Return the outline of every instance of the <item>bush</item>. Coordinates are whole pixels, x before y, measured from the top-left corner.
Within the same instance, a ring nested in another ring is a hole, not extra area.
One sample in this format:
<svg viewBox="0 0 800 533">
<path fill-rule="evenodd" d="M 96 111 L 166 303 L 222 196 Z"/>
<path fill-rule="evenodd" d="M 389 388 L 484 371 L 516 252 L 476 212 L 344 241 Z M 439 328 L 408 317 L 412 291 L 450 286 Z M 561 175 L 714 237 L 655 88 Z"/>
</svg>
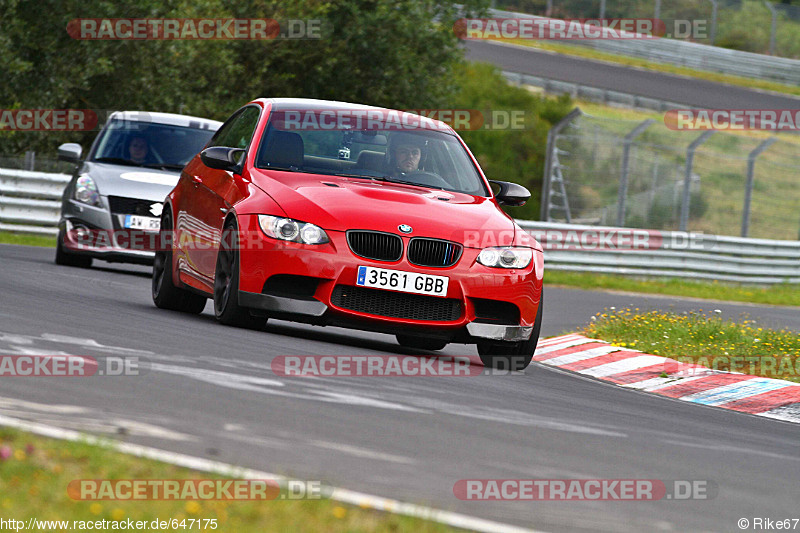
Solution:
<svg viewBox="0 0 800 533">
<path fill-rule="evenodd" d="M 519 183 L 527 187 L 533 193 L 526 206 L 505 208 L 512 217 L 523 219 L 539 219 L 540 202 L 548 131 L 572 109 L 571 101 L 567 95 L 556 99 L 535 95 L 526 89 L 508 84 L 504 77 L 492 66 L 487 64 L 469 63 L 457 70 L 455 79 L 458 89 L 452 98 L 453 108 L 479 110 L 485 114 L 492 111 L 524 111 L 524 129 L 518 129 L 463 131 L 459 133 L 475 155 L 488 178 Z"/>
</svg>

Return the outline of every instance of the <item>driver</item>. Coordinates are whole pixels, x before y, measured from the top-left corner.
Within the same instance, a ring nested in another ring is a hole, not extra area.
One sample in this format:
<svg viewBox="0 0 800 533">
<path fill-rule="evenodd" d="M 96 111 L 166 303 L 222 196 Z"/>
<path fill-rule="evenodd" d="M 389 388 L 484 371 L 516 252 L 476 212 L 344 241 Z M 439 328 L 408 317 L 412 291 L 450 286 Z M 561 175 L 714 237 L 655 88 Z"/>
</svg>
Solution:
<svg viewBox="0 0 800 533">
<path fill-rule="evenodd" d="M 131 136 L 128 145 L 129 159 L 135 163 L 142 164 L 149 160 L 149 149 L 147 139 L 142 135 L 136 134 Z"/>
<path fill-rule="evenodd" d="M 423 137 L 406 133 L 397 133 L 391 139 L 389 170 L 391 175 L 397 176 L 421 170 L 420 163 L 423 159 L 426 141 Z"/>
</svg>

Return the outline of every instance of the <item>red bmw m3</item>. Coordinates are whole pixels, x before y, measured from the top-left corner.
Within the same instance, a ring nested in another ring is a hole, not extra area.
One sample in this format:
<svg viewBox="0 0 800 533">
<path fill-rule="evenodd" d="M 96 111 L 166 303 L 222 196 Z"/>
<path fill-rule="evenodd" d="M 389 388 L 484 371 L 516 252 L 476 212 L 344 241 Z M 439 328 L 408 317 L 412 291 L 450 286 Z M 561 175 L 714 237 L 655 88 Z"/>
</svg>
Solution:
<svg viewBox="0 0 800 533">
<path fill-rule="evenodd" d="M 441 122 L 406 112 L 339 102 L 283 98 L 254 100 L 235 112 L 220 128 L 202 152 L 185 165 L 178 183 L 165 200 L 161 223 L 161 242 L 154 261 L 152 296 L 157 307 L 199 314 L 211 297 L 216 317 L 221 324 L 260 329 L 269 317 L 320 325 L 331 325 L 392 334 L 402 346 L 430 350 L 442 349 L 448 343 L 476 344 L 484 365 L 517 370 L 529 365 L 538 340 L 542 317 L 543 254 L 540 244 L 517 225 L 499 206 L 524 204 L 531 194 L 519 184 L 487 180 L 473 155 L 453 129 Z"/>
</svg>

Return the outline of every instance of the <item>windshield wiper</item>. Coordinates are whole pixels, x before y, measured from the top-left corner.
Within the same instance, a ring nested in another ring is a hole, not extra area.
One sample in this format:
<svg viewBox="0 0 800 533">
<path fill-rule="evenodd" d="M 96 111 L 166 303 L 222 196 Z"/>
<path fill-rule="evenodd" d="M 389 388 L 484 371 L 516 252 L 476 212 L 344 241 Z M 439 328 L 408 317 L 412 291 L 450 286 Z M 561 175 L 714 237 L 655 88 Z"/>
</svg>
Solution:
<svg viewBox="0 0 800 533">
<path fill-rule="evenodd" d="M 386 181 L 390 182 L 395 181 L 391 176 L 385 175 L 378 175 L 376 176 L 368 174 L 341 173 L 325 173 L 328 175 L 333 175 L 342 177 L 357 178 L 369 179 L 381 181 Z"/>
<path fill-rule="evenodd" d="M 344 177 L 361 178 L 394 183 L 405 184 L 440 190 L 444 190 L 444 188 L 427 184 L 417 182 L 402 180 L 390 175 L 382 174 L 377 175 L 363 174 L 335 173 L 333 175 Z"/>
<path fill-rule="evenodd" d="M 441 190 L 445 189 L 442 187 L 416 182 L 401 180 L 394 178 L 385 180 L 391 182 L 403 184 L 407 184 L 417 186 L 434 189 Z"/>
<path fill-rule="evenodd" d="M 93 159 L 94 162 L 98 162 L 119 164 L 131 166 L 142 166 L 142 164 L 136 162 L 128 159 L 116 157 L 102 157 Z"/>
</svg>

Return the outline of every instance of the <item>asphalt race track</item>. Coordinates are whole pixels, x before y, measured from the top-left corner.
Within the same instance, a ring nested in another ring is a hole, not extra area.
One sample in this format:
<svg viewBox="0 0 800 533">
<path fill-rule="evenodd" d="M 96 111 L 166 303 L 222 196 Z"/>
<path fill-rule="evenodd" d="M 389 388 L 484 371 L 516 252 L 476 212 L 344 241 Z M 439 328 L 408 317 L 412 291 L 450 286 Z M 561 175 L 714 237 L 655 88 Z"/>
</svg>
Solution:
<svg viewBox="0 0 800 533">
<path fill-rule="evenodd" d="M 523 46 L 505 45 L 482 41 L 465 41 L 466 56 L 467 60 L 491 63 L 504 70 L 622 92 L 670 102 L 680 103 L 700 108 L 721 109 L 800 109 L 800 98 L 698 79 L 667 74 L 543 51 Z"/>
<path fill-rule="evenodd" d="M 800 426 L 636 392 L 534 364 L 524 374 L 442 378 L 296 378 L 275 376 L 269 362 L 278 355 L 406 353 L 416 357 L 426 352 L 400 351 L 393 337 L 276 322 L 259 332 L 217 326 L 208 306 L 201 317 L 158 310 L 151 304 L 149 269 L 100 263 L 90 270 L 55 266 L 52 250 L 0 244 L 0 354 L 138 355 L 152 364 L 143 376 L 72 378 L 2 378 L 0 414 L 119 438 L 137 443 L 310 480 L 322 480 L 336 486 L 545 531 L 736 531 L 739 517 L 797 518 L 797 481 L 800 477 Z M 631 502 L 474 502 L 455 499 L 452 488 L 458 480 L 475 478 L 708 480 L 719 488 L 712 500 Z M 605 306 L 633 305 L 642 308 L 721 309 L 727 317 L 747 312 L 762 323 L 800 329 L 797 310 L 679 300 L 550 288 L 546 297 L 544 335 L 555 335 L 582 324 Z M 478 357 L 474 349 L 451 344 L 443 353 Z"/>
</svg>

